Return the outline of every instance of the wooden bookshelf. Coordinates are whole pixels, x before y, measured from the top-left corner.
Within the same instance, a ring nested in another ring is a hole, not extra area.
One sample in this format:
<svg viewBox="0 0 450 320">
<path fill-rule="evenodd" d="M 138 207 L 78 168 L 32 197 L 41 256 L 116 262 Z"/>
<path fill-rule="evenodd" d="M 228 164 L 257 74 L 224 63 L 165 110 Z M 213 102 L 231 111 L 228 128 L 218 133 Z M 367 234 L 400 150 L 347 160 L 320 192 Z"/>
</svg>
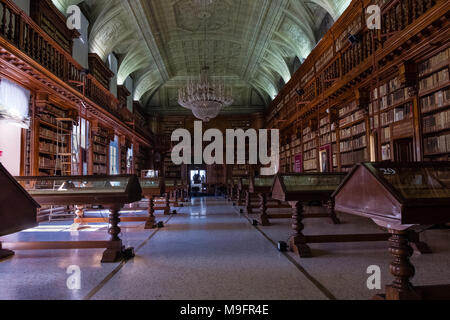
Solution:
<svg viewBox="0 0 450 320">
<path fill-rule="evenodd" d="M 450 159 L 450 91 L 449 70 L 450 48 L 446 48 L 422 62 L 418 64 L 419 102 L 420 113 L 422 118 L 421 120 L 423 144 L 423 152 L 424 160 L 429 161 L 445 161 Z"/>
<path fill-rule="evenodd" d="M 71 165 L 69 162 L 63 163 L 57 168 L 57 159 L 59 154 L 61 162 L 62 156 L 70 154 L 72 146 L 70 136 L 72 128 L 72 125 L 70 121 L 66 121 L 58 123 L 58 119 L 70 119 L 71 113 L 68 111 L 51 104 L 46 104 L 45 107 L 38 108 L 36 116 L 35 127 L 37 134 L 35 135 L 37 139 L 36 149 L 38 150 L 37 155 L 37 161 L 38 175 L 43 176 L 49 176 L 67 174 L 67 172 L 71 172 Z"/>
<path fill-rule="evenodd" d="M 93 175 L 105 175 L 109 173 L 109 146 L 112 136 L 111 132 L 107 129 L 97 125 L 97 126 L 92 128 L 92 140 L 93 162 Z"/>
</svg>

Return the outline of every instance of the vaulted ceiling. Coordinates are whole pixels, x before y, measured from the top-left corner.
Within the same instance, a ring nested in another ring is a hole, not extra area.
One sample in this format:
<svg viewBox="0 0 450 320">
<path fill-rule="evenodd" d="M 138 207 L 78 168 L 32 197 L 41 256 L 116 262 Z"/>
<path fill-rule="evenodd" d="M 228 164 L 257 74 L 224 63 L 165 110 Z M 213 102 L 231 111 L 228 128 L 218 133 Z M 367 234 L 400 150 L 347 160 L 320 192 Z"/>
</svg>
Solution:
<svg viewBox="0 0 450 320">
<path fill-rule="evenodd" d="M 275 97 L 281 86 L 289 80 L 299 62 L 306 58 L 325 32 L 347 7 L 350 0 L 176 0 L 52 0 L 63 13 L 72 4 L 82 4 L 90 19 L 89 49 L 106 61 L 109 54 L 114 52 L 119 58 L 118 84 L 122 84 L 129 75 L 135 80 L 133 99 L 141 101 L 148 111 L 169 114 L 188 113 L 177 104 L 177 91 L 189 77 L 196 76 L 205 62 L 210 67 L 213 78 L 220 78 L 233 88 L 234 104 L 224 111 L 230 113 L 246 113 L 260 111 Z M 203 36 L 206 28 L 206 42 Z"/>
</svg>

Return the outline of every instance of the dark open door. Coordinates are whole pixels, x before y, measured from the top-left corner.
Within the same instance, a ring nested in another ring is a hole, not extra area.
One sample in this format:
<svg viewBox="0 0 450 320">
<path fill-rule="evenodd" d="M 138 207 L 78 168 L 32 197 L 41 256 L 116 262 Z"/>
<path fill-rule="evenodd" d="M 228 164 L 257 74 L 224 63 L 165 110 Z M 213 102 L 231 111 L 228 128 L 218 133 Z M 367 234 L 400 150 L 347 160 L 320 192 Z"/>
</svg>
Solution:
<svg viewBox="0 0 450 320">
<path fill-rule="evenodd" d="M 414 161 L 413 152 L 413 140 L 412 138 L 408 138 L 406 139 L 402 139 L 394 141 L 395 158 L 395 162 L 412 162 Z"/>
</svg>

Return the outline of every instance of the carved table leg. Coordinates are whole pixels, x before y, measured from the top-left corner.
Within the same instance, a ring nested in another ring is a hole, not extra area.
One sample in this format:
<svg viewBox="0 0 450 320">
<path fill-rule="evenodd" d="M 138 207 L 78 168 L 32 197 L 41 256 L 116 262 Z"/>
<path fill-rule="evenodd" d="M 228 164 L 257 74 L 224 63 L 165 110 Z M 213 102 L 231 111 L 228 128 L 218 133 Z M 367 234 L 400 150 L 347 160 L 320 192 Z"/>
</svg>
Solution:
<svg viewBox="0 0 450 320">
<path fill-rule="evenodd" d="M 430 248 L 426 242 L 420 241 L 420 235 L 419 233 L 414 231 L 415 230 L 409 230 L 409 238 L 410 244 L 414 250 L 414 252 L 421 254 L 431 254 L 432 252 L 431 248 Z"/>
<path fill-rule="evenodd" d="M 234 206 L 237 204 L 233 201 L 235 201 L 235 191 L 234 187 L 232 187 L 231 192 L 231 201 L 233 202 L 233 206 Z"/>
<path fill-rule="evenodd" d="M 153 196 L 149 196 L 148 198 L 149 202 L 148 213 L 149 214 L 148 218 L 146 222 L 145 229 L 151 229 L 155 228 L 155 214 L 154 216 L 155 211 L 154 206 L 155 208 L 154 202 L 154 198 Z"/>
<path fill-rule="evenodd" d="M 294 252 L 303 258 L 307 258 L 312 257 L 312 254 L 307 242 L 306 236 L 303 234 L 304 226 L 303 222 L 302 222 L 304 218 L 303 213 L 304 211 L 302 202 L 292 202 L 291 204 L 293 208 L 292 225 L 292 229 L 295 231 L 289 242 L 290 250 Z"/>
<path fill-rule="evenodd" d="M 334 199 L 331 199 L 328 204 L 330 212 L 330 217 L 332 220 L 334 224 L 341 224 L 341 222 L 337 216 L 335 210 L 335 203 Z"/>
<path fill-rule="evenodd" d="M 408 236 L 409 232 L 405 231 L 389 230 L 392 235 L 389 241 L 390 245 L 389 251 L 394 259 L 394 260 L 390 265 L 390 271 L 394 278 L 393 283 L 386 288 L 386 300 L 416 300 L 420 299 L 420 295 L 415 291 L 410 281 L 410 279 L 414 277 L 415 273 L 415 267 L 410 263 L 410 258 L 413 254 L 413 250 L 410 245 Z"/>
<path fill-rule="evenodd" d="M 178 189 L 177 191 L 176 189 L 174 192 L 174 199 L 175 201 L 174 206 L 177 207 L 178 207 L 179 193 Z"/>
<path fill-rule="evenodd" d="M 120 212 L 121 206 L 111 206 L 108 208 L 110 211 L 109 222 L 109 226 L 108 233 L 111 235 L 109 247 L 105 250 L 103 254 L 102 263 L 112 263 L 122 261 L 125 257 L 125 248 L 122 243 L 122 241 L 119 236 L 121 229 L 119 226 L 120 220 Z M 131 251 L 133 250 L 131 247 Z"/>
<path fill-rule="evenodd" d="M 246 194 L 246 206 L 247 214 L 252 214 L 251 196 L 251 195 L 249 191 L 247 191 Z"/>
<path fill-rule="evenodd" d="M 75 210 L 75 213 L 76 217 L 74 223 L 71 227 L 72 230 L 80 230 L 88 226 L 88 224 L 86 223 L 77 222 L 84 218 L 84 206 L 80 205 L 76 205 L 74 206 Z"/>
<path fill-rule="evenodd" d="M 238 206 L 241 206 L 242 204 L 242 190 L 238 190 L 238 194 L 237 201 Z"/>
<path fill-rule="evenodd" d="M 170 215 L 170 194 L 168 193 L 166 193 L 165 200 L 165 205 L 164 214 L 166 215 Z"/>
<path fill-rule="evenodd" d="M 14 255 L 15 254 L 14 251 L 9 250 L 5 249 L 2 249 L 2 244 L 0 241 L 0 260 L 3 259 L 7 258 Z"/>
<path fill-rule="evenodd" d="M 267 195 L 263 193 L 261 193 L 260 195 L 259 193 L 260 203 L 260 221 L 261 225 L 266 226 L 270 226 L 269 218 L 267 214 Z"/>
</svg>

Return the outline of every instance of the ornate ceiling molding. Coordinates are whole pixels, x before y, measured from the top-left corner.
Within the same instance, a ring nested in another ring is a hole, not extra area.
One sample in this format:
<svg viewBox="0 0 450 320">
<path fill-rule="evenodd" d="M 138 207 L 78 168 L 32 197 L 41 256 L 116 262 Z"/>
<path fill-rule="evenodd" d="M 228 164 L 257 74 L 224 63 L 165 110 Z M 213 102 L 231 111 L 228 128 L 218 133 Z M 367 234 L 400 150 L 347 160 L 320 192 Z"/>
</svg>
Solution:
<svg viewBox="0 0 450 320">
<path fill-rule="evenodd" d="M 190 76 L 196 76 L 199 72 L 206 55 L 213 74 L 225 79 L 238 91 L 245 86 L 247 94 L 243 95 L 247 100 L 232 107 L 251 110 L 255 108 L 264 108 L 277 94 L 282 82 L 288 82 L 293 73 L 293 61 L 304 60 L 319 40 L 321 25 L 327 13 L 336 21 L 352 0 L 227 0 L 215 1 L 206 11 L 201 8 L 196 9 L 192 0 L 85 0 L 84 4 L 89 10 L 91 25 L 89 50 L 98 54 L 103 60 L 113 51 L 119 57 L 118 84 L 123 84 L 127 77 L 133 77 L 135 86 L 132 96 L 147 106 L 149 111 L 172 110 L 171 101 L 175 101 L 176 95 L 173 85 Z M 79 0 L 52 0 L 63 11 L 70 5 L 84 2 Z M 204 21 L 206 21 L 207 39 L 205 44 L 203 36 Z"/>
</svg>

